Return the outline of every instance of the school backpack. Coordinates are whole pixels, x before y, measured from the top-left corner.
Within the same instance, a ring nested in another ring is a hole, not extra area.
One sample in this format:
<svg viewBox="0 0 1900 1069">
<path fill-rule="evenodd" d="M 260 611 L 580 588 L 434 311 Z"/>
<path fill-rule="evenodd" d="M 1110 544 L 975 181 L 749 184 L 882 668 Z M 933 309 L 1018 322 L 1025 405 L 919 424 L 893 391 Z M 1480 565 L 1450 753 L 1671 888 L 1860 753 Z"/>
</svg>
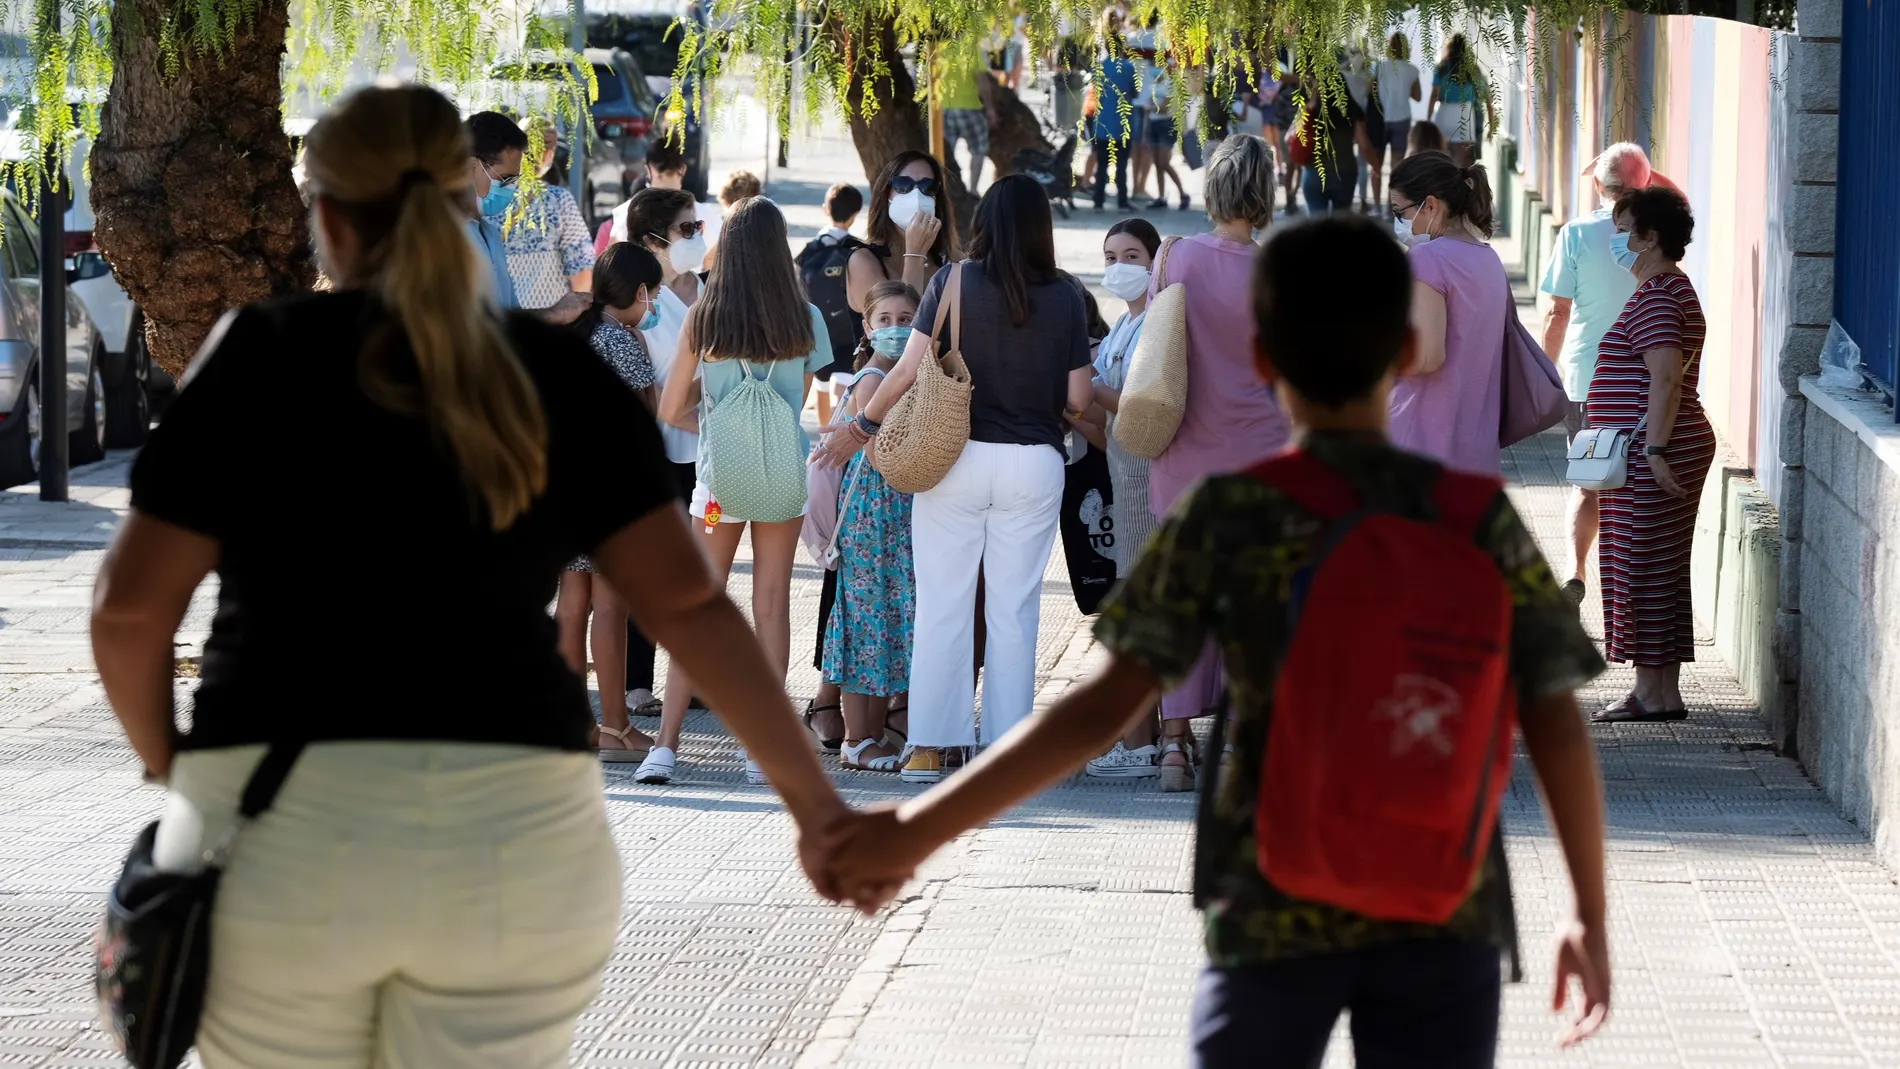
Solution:
<svg viewBox="0 0 1900 1069">
<path fill-rule="evenodd" d="M 1294 451 L 1256 466 L 1250 473 L 1326 523 L 1315 560 L 1294 578 L 1289 608 L 1292 633 L 1275 687 L 1255 817 L 1258 867 L 1271 883 L 1293 897 L 1332 904 L 1375 918 L 1443 924 L 1469 894 L 1496 823 L 1500 798 L 1509 778 L 1516 705 L 1507 665 L 1513 605 L 1498 566 L 1475 543 L 1476 528 L 1502 486 L 1498 479 L 1443 470 L 1433 488 L 1435 522 L 1364 508 L 1348 482 L 1309 454 Z"/>
<path fill-rule="evenodd" d="M 835 362 L 850 367 L 850 355 L 857 349 L 862 333 L 862 316 L 849 306 L 847 295 L 847 264 L 852 254 L 865 244 L 849 235 L 839 240 L 821 236 L 809 242 L 795 260 L 809 300 L 823 314 Z"/>
<path fill-rule="evenodd" d="M 800 516 L 807 500 L 804 446 L 795 413 L 770 383 L 770 366 L 764 379 L 754 376 L 749 361 L 739 360 L 742 382 L 716 405 L 710 405 L 702 418 L 701 437 L 705 449 L 699 472 L 722 515 L 746 521 L 783 522 Z"/>
</svg>

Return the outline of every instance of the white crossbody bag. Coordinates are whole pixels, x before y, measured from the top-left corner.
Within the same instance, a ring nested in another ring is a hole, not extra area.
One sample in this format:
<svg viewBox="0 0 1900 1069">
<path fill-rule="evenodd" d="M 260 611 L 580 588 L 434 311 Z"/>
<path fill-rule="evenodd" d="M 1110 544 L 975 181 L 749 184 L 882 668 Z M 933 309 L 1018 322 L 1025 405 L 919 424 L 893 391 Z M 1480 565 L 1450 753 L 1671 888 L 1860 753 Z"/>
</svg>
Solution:
<svg viewBox="0 0 1900 1069">
<path fill-rule="evenodd" d="M 1629 450 L 1634 437 L 1646 424 L 1646 414 L 1639 421 L 1635 428 L 1586 428 L 1577 433 L 1570 443 L 1565 479 L 1570 483 L 1587 490 L 1616 490 L 1625 487 L 1628 476 Z"/>
<path fill-rule="evenodd" d="M 1586 490 L 1618 490 L 1626 485 L 1628 477 L 1629 451 L 1634 438 L 1647 424 L 1646 412 L 1633 428 L 1587 428 L 1580 431 L 1571 441 L 1567 457 L 1566 481 Z M 1699 350 L 1685 362 L 1684 376 L 1700 356 Z"/>
</svg>

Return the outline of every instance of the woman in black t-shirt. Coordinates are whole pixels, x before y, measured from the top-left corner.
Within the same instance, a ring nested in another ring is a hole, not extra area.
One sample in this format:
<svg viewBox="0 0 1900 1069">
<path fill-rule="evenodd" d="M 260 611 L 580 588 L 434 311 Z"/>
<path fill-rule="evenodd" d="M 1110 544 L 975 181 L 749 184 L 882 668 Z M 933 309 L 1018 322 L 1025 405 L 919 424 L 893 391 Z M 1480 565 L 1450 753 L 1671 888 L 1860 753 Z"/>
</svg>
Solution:
<svg viewBox="0 0 1900 1069">
<path fill-rule="evenodd" d="M 211 968 L 198 1045 L 207 1069 L 329 1063 L 564 1065 L 576 1016 L 589 1004 L 615 939 L 621 879 L 588 740 L 592 726 L 584 682 L 562 662 L 545 602 L 565 562 L 586 552 L 648 633 L 671 650 L 762 764 L 805 833 L 845 816 L 746 623 L 692 541 L 651 417 L 582 340 L 521 315 L 501 319 L 453 201 L 470 187 L 469 148 L 453 105 L 432 90 L 412 86 L 361 90 L 315 126 L 307 141 L 314 227 L 332 291 L 240 308 L 216 327 L 132 473 L 132 506 L 98 578 L 92 634 L 101 681 L 135 752 L 171 788 L 152 854 L 160 870 L 187 870 L 235 824 L 240 792 L 267 748 L 297 753 L 274 807 L 238 832 L 212 919 Z M 221 583 L 189 732 L 180 735 L 172 714 L 173 639 L 196 586 L 215 569 Z M 279 442 L 267 455 L 243 443 Z"/>
<path fill-rule="evenodd" d="M 825 462 L 840 463 L 860 446 L 915 381 L 921 362 L 933 354 L 932 329 L 951 273 L 961 272 L 960 348 L 971 372 L 970 439 L 956 464 L 937 486 L 914 496 L 912 523 L 917 593 L 909 711 L 912 754 L 901 775 L 908 782 L 935 782 L 943 773 L 946 752 L 994 742 L 1032 710 L 1041 580 L 1056 536 L 1064 476 L 1065 414 L 1084 411 L 1093 396 L 1085 306 L 1078 284 L 1056 268 L 1049 201 L 1033 179 L 1013 174 L 992 184 L 975 213 L 970 261 L 945 267 L 930 283 L 916 314 L 909 347 L 857 421 L 830 435 L 824 447 Z M 979 570 L 984 584 L 984 696 L 981 740 L 977 737 L 974 707 L 975 608 Z"/>
</svg>

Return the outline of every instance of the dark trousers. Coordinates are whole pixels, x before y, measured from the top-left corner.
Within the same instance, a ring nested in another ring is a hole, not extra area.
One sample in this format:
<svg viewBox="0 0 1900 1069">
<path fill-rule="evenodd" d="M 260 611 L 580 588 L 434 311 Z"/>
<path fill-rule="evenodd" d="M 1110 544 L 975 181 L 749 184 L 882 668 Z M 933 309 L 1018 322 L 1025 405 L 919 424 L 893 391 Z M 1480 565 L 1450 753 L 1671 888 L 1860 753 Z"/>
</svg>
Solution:
<svg viewBox="0 0 1900 1069">
<path fill-rule="evenodd" d="M 1118 205 L 1127 205 L 1129 201 L 1128 184 L 1128 171 L 1131 142 L 1125 139 L 1118 141 L 1097 135 L 1092 141 L 1095 169 L 1093 187 L 1093 205 L 1099 208 L 1104 206 L 1112 146 L 1114 160 L 1113 165 Z"/>
<path fill-rule="evenodd" d="M 1404 941 L 1365 949 L 1222 969 L 1206 968 L 1196 984 L 1190 1030 L 1193 1069 L 1319 1069 L 1338 1014 L 1348 1009 L 1357 1069 L 1489 1069 L 1494 1065 L 1499 1026 L 1501 987 L 1500 954 L 1494 946 L 1448 939 Z"/>
<path fill-rule="evenodd" d="M 826 569 L 822 578 L 813 666 L 820 671 L 822 680 L 824 644 L 830 620 L 835 607 L 837 594 L 838 573 L 836 569 Z"/>
<path fill-rule="evenodd" d="M 1343 170 L 1337 163 L 1330 165 L 1324 178 L 1313 165 L 1304 166 L 1302 174 L 1302 194 L 1308 211 L 1317 214 L 1350 210 L 1355 189 L 1356 160 L 1348 159 Z"/>
<path fill-rule="evenodd" d="M 639 689 L 654 690 L 655 678 L 655 646 L 639 629 L 630 615 L 627 624 L 626 686 L 628 691 Z M 690 501 L 696 481 L 696 465 L 689 463 L 669 463 L 676 487 L 683 501 Z"/>
</svg>

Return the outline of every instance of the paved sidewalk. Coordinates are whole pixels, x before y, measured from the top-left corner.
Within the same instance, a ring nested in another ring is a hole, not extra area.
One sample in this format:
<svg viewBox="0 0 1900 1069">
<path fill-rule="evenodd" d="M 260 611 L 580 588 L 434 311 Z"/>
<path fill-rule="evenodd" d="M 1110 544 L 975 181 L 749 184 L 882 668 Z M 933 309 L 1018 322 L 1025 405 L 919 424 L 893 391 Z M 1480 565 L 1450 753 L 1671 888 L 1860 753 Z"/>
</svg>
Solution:
<svg viewBox="0 0 1900 1069">
<path fill-rule="evenodd" d="M 1071 781 L 934 859 L 899 906 L 869 921 L 815 901 L 791 861 L 789 826 L 770 791 L 744 786 L 734 745 L 705 716 L 691 721 L 683 783 L 667 790 L 636 786 L 625 770 L 607 773 L 606 794 L 627 877 L 623 934 L 599 999 L 580 1025 L 574 1061 L 583 1066 L 1178 1065 L 1198 950 L 1196 919 L 1187 903 L 1191 798 L 1158 794 L 1150 784 Z M 1521 761 L 1505 811 L 1530 981 L 1506 992 L 1506 1065 L 1900 1065 L 1900 890 L 1855 828 L 1768 741 L 1724 667 L 1709 660 L 1688 673 L 1691 721 L 1596 729 L 1609 795 L 1617 1011 L 1604 1035 L 1565 1056 L 1549 1049 L 1547 939 L 1568 898 L 1562 864 Z M 114 1065 L 93 1019 L 86 948 L 100 898 L 134 829 L 156 812 L 158 792 L 144 787 L 101 699 L 85 653 L 84 608 L 101 550 L 35 534 L 37 503 L 0 493 L 0 677 L 0 1065 L 71 1067 Z M 1056 564 L 1045 594 L 1041 690 L 1050 699 L 1095 659 Z M 1549 546 L 1562 532 L 1553 442 L 1514 452 L 1515 495 Z M 838 785 L 859 802 L 908 795 L 892 777 L 839 773 Z M 804 564 L 794 593 L 799 635 L 811 634 L 816 570 Z M 1586 699 L 1612 701 L 1629 682 L 1627 669 L 1611 673 Z M 76 477 L 88 495 L 124 470 L 111 462 Z M 808 665 L 793 670 L 792 693 L 807 694 L 815 678 Z M 202 594 L 189 625 L 194 640 L 208 621 Z M 733 594 L 745 601 L 747 574 L 739 570 Z"/>
<path fill-rule="evenodd" d="M 889 912 L 866 920 L 816 900 L 792 861 L 790 825 L 770 790 L 745 786 L 733 742 L 703 713 L 689 719 L 681 782 L 667 789 L 636 786 L 625 768 L 605 773 L 606 798 L 624 868 L 625 905 L 618 948 L 575 1040 L 574 1063 L 590 1067 L 934 1065 L 1180 1066 L 1188 997 L 1200 958 L 1197 920 L 1187 901 L 1192 800 L 1145 783 L 1070 781 L 951 846 Z M 1778 757 L 1733 680 L 1705 644 L 1706 660 L 1684 674 L 1693 717 L 1686 723 L 1595 728 L 1609 799 L 1616 1010 L 1605 1033 L 1574 1053 L 1551 1051 L 1547 948 L 1552 926 L 1568 907 L 1565 871 L 1521 759 L 1504 814 L 1530 981 L 1506 990 L 1505 1065 L 1900 1066 L 1900 885 L 1792 761 Z M 101 896 L 138 825 L 156 815 L 160 793 L 142 785 L 94 679 L 84 625 L 92 578 L 125 501 L 126 453 L 74 473 L 74 504 L 44 506 L 25 492 L 0 492 L 0 1066 L 72 1069 L 118 1065 L 94 1022 L 88 950 Z M 796 170 L 769 175 L 798 237 L 816 232 L 818 198 L 833 179 L 863 180 L 847 144 L 826 134 L 795 145 Z M 1038 686 L 1050 700 L 1097 657 L 1080 626 L 1057 556 L 1044 591 Z M 1515 495 L 1553 556 L 1563 556 L 1561 462 L 1548 439 L 1512 452 Z M 809 660 L 819 573 L 802 555 L 795 580 L 792 693 L 802 701 L 817 683 Z M 1084 212 L 1057 234 L 1062 262 L 1092 279 L 1107 218 Z M 893 776 L 836 772 L 836 783 L 857 803 L 909 796 Z M 209 622 L 209 584 L 188 616 L 179 655 L 193 656 Z M 1587 704 L 1614 701 L 1631 683 L 1621 668 L 1584 695 Z M 335 692 L 349 700 L 349 637 L 337 636 Z M 1204 227 L 1199 213 L 1154 216 L 1171 233 Z M 744 130 L 721 142 L 721 167 L 762 165 L 730 151 Z M 730 589 L 743 606 L 750 592 L 744 555 Z"/>
</svg>

